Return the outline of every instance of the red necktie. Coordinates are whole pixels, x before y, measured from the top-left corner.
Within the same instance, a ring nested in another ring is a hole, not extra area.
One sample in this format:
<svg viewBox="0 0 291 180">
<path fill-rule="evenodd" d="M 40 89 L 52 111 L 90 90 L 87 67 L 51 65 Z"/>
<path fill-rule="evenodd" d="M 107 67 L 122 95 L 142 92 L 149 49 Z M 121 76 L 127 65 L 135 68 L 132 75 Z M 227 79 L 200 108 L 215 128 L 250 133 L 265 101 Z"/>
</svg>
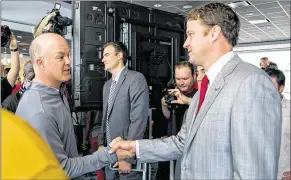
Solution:
<svg viewBox="0 0 291 180">
<path fill-rule="evenodd" d="M 199 103 L 197 109 L 196 115 L 197 115 L 203 102 L 205 98 L 206 92 L 208 87 L 208 83 L 209 81 L 206 75 L 205 74 L 202 80 L 200 90 Z"/>
</svg>

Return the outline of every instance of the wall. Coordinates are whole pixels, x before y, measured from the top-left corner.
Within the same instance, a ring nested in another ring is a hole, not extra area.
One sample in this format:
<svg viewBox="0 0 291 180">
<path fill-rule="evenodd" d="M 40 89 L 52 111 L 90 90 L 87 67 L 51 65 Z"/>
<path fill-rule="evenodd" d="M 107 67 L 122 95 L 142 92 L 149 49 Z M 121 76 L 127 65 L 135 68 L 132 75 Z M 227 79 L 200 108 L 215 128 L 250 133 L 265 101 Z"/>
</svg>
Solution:
<svg viewBox="0 0 291 180">
<path fill-rule="evenodd" d="M 282 50 L 284 51 L 279 51 L 261 52 L 241 53 L 238 52 L 238 54 L 243 61 L 247 62 L 256 66 L 259 67 L 261 57 L 268 57 L 270 60 L 271 61 L 277 64 L 279 69 L 282 70 L 285 75 L 286 78 L 285 83 L 285 88 L 283 93 L 286 98 L 290 100 L 290 50 Z"/>
</svg>

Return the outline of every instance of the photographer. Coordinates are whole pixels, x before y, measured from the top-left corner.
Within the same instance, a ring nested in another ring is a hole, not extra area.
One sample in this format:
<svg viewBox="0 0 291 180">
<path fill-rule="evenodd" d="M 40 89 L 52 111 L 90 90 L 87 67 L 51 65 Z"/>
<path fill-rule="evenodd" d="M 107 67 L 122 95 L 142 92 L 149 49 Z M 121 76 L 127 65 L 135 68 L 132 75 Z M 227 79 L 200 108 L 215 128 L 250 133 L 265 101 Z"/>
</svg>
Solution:
<svg viewBox="0 0 291 180">
<path fill-rule="evenodd" d="M 194 85 L 196 80 L 196 72 L 195 74 L 193 65 L 186 61 L 180 61 L 175 67 L 175 82 L 177 86 L 177 88 L 168 90 L 169 94 L 163 97 L 161 101 L 163 114 L 169 121 L 168 126 L 168 131 L 167 135 L 169 136 L 172 135 L 172 130 L 171 126 L 172 126 L 171 119 L 172 113 L 171 109 L 175 108 L 176 120 L 176 131 L 177 133 L 180 129 L 183 121 L 183 118 L 184 114 L 190 103 L 192 98 L 197 91 L 197 90 Z M 174 95 L 176 98 L 170 102 L 166 102 L 168 101 L 170 95 Z"/>
<path fill-rule="evenodd" d="M 19 103 L 20 99 L 27 88 L 31 85 L 31 81 L 34 79 L 35 75 L 32 62 L 30 61 L 29 61 L 24 64 L 24 75 L 23 73 L 24 78 L 24 82 L 21 86 L 19 90 L 15 92 L 10 95 L 3 101 L 2 106 L 3 108 L 8 110 L 13 113 L 15 113 Z"/>
<path fill-rule="evenodd" d="M 15 36 L 11 32 L 10 39 L 10 43 L 11 61 L 11 68 L 7 75 L 2 79 L 1 80 L 1 103 L 11 94 L 14 87 L 14 85 L 17 79 L 20 68 L 19 53 Z M 5 34 L 2 31 L 2 26 L 1 28 L 1 40 L 3 35 Z M 9 26 L 4 26 L 8 29 L 10 35 L 10 31 L 8 27 Z M 1 46 L 5 46 L 5 44 L 2 44 L 4 42 L 1 42 Z"/>
</svg>

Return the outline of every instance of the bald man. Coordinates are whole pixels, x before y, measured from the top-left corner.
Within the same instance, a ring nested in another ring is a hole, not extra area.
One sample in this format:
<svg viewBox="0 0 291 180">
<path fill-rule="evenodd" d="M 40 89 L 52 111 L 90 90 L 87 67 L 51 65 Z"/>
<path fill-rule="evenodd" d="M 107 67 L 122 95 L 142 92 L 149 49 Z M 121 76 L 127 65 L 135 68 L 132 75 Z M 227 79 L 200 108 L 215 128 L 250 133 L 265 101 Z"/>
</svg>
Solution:
<svg viewBox="0 0 291 180">
<path fill-rule="evenodd" d="M 15 114 L 21 117 L 33 126 L 49 145 L 59 161 L 62 167 L 70 178 L 83 179 L 79 177 L 86 173 L 94 171 L 117 161 L 117 155 L 108 154 L 108 148 L 105 148 L 90 155 L 82 157 L 78 157 L 78 153 L 70 111 L 66 98 L 61 98 L 59 90 L 61 83 L 71 79 L 70 70 L 71 60 L 69 47 L 65 39 L 61 35 L 50 33 L 45 33 L 34 39 L 30 47 L 30 53 L 35 73 L 35 77 L 29 89 L 26 90 L 21 99 Z"/>
</svg>

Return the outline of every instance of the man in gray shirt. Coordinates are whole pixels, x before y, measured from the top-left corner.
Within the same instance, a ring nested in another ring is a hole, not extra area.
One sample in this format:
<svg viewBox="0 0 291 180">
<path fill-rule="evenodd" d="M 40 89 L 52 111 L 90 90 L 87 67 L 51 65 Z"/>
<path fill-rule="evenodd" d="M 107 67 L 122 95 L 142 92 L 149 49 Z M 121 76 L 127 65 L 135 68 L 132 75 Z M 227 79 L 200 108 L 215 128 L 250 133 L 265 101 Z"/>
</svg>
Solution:
<svg viewBox="0 0 291 180">
<path fill-rule="evenodd" d="M 78 157 L 78 154 L 72 121 L 69 106 L 66 98 L 61 98 L 59 90 L 61 83 L 70 80 L 71 76 L 70 71 L 71 60 L 70 55 L 70 49 L 65 39 L 61 35 L 50 33 L 45 33 L 35 38 L 31 44 L 30 49 L 30 54 L 32 59 L 33 67 L 35 71 L 35 77 L 30 87 L 23 95 L 16 111 L 16 115 L 22 118 L 35 128 L 42 137 L 49 145 L 53 151 L 67 175 L 71 178 L 79 177 L 86 173 L 91 172 L 114 163 L 128 154 L 127 152 L 122 152 L 112 155 L 108 153 L 108 147 L 87 156 L 82 157 Z"/>
</svg>

